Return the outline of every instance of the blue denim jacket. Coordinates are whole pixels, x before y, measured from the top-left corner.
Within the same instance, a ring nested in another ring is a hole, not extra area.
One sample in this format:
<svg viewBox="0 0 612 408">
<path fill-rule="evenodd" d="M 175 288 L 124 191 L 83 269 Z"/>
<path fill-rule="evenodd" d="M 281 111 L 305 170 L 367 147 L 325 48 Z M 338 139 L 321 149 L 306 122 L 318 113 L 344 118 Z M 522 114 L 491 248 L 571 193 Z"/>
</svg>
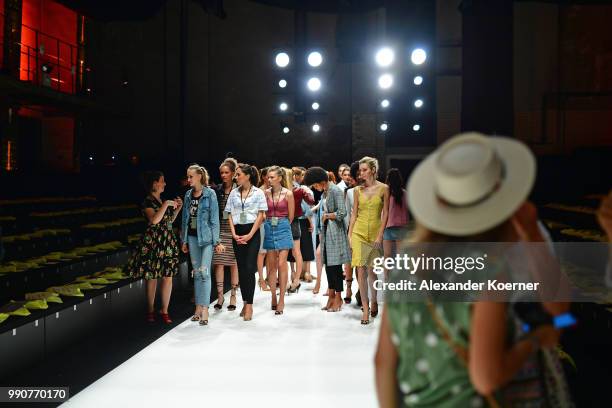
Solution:
<svg viewBox="0 0 612 408">
<path fill-rule="evenodd" d="M 220 227 L 218 201 L 215 192 L 210 188 L 205 186 L 200 197 L 197 215 L 197 224 L 198 246 L 202 247 L 210 244 L 217 245 L 220 241 Z M 189 189 L 185 195 L 182 213 L 182 224 L 181 239 L 183 243 L 187 243 L 189 218 L 189 207 L 191 200 L 193 189 Z"/>
</svg>

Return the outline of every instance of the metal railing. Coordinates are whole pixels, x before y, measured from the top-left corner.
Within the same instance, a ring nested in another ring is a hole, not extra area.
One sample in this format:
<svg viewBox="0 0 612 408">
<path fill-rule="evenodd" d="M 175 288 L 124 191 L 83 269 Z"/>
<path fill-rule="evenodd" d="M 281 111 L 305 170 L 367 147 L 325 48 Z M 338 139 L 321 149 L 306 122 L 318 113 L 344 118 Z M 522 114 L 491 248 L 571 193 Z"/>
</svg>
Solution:
<svg viewBox="0 0 612 408">
<path fill-rule="evenodd" d="M 78 61 L 78 46 L 59 39 L 28 26 L 21 24 L 21 40 L 18 44 L 20 48 L 19 79 L 39 86 L 50 88 L 59 92 L 72 94 L 81 93 L 88 94 L 90 69 L 84 66 L 84 61 Z M 0 37 L 0 45 L 4 46 L 4 38 Z M 0 19 L 4 20 L 4 15 L 0 12 Z M 4 65 L 7 61 L 2 61 Z"/>
</svg>

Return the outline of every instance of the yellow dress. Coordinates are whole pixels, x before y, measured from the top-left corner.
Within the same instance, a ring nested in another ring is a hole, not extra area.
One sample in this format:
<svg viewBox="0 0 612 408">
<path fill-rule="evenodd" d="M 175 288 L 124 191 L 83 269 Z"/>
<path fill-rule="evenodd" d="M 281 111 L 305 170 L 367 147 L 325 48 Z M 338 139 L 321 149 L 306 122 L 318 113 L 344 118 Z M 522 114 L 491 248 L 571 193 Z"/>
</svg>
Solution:
<svg viewBox="0 0 612 408">
<path fill-rule="evenodd" d="M 384 184 L 381 184 L 376 192 L 371 197 L 366 197 L 362 192 L 362 187 L 357 187 L 358 201 L 358 211 L 351 237 L 352 245 L 352 259 L 351 263 L 352 267 L 363 266 L 372 266 L 374 258 L 382 256 L 380 249 L 376 249 L 373 244 L 377 237 L 381 226 L 381 216 L 384 204 Z"/>
</svg>

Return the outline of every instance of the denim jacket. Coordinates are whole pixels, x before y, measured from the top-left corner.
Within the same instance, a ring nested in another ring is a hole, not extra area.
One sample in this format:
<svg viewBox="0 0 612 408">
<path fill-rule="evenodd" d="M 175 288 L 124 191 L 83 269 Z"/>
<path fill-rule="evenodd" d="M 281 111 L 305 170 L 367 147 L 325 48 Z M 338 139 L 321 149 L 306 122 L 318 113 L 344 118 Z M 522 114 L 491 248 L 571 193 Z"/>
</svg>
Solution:
<svg viewBox="0 0 612 408">
<path fill-rule="evenodd" d="M 220 241 L 220 227 L 218 201 L 215 192 L 210 188 L 205 186 L 199 199 L 199 203 L 197 215 L 197 224 L 198 246 L 202 247 L 211 244 L 216 246 Z M 183 243 L 187 243 L 189 227 L 189 209 L 193 188 L 186 192 L 184 200 L 184 204 L 182 212 L 182 224 L 181 239 Z"/>
</svg>

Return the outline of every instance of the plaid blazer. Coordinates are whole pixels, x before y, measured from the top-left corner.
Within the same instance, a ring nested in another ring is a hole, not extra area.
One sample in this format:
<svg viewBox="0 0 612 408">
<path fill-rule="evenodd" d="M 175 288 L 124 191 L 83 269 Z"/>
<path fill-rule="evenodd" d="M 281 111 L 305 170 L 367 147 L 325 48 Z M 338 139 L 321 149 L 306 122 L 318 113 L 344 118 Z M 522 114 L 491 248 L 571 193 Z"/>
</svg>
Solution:
<svg viewBox="0 0 612 408">
<path fill-rule="evenodd" d="M 348 233 L 345 227 L 344 220 L 347 214 L 345 204 L 343 191 L 334 184 L 329 183 L 328 191 L 325 194 L 327 213 L 335 213 L 337 219 L 333 220 L 329 220 L 324 224 L 322 236 L 321 247 L 325 252 L 327 262 L 326 265 L 340 265 L 351 262 L 351 257 L 348 242 Z"/>
</svg>

